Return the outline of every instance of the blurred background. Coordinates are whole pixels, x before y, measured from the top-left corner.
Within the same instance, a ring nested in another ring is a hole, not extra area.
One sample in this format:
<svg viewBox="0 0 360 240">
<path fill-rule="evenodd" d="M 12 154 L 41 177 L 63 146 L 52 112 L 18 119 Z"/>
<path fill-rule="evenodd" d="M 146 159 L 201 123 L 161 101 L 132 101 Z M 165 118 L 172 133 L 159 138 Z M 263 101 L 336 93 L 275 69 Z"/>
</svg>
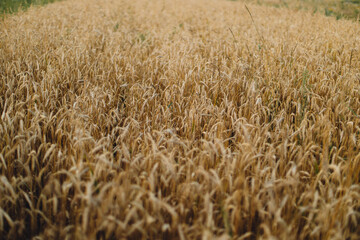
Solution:
<svg viewBox="0 0 360 240">
<path fill-rule="evenodd" d="M 320 13 L 325 15 L 334 17 L 338 19 L 344 18 L 348 19 L 359 20 L 360 8 L 360 0 L 226 0 L 229 1 L 242 1 L 246 3 L 252 3 L 280 8 L 288 8 L 298 10 L 302 10 L 309 11 L 313 13 Z M 29 6 L 34 5 L 41 5 L 53 2 L 59 0 L 0 0 L 0 14 L 9 13 L 14 13 L 20 10 L 26 10 Z"/>
<path fill-rule="evenodd" d="M 21 8 L 21 10 L 25 10 L 26 9 L 32 5 L 41 5 L 53 2 L 57 0 L 0 0 L 0 11 L 2 14 L 7 13 L 13 13 L 19 11 Z"/>
<path fill-rule="evenodd" d="M 332 16 L 338 18 L 336 19 L 345 18 L 357 20 L 360 13 L 360 0 L 244 0 L 247 2 L 255 2 L 261 5 L 266 5 L 280 8 L 282 7 L 300 10 L 305 10 L 310 11 L 314 13 L 319 12 L 328 16 Z"/>
</svg>

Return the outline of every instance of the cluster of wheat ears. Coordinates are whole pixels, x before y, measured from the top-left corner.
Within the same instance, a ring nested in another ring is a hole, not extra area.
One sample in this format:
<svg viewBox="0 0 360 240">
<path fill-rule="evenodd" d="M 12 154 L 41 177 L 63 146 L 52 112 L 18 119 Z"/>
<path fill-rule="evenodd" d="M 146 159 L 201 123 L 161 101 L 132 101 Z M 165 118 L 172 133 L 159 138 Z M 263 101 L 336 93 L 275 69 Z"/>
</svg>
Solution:
<svg viewBox="0 0 360 240">
<path fill-rule="evenodd" d="M 281 239 L 360 239 L 360 24 L 306 13 L 219 0 L 86 0 L 59 2 L 3 18 L 0 26 L 0 239 Z"/>
</svg>

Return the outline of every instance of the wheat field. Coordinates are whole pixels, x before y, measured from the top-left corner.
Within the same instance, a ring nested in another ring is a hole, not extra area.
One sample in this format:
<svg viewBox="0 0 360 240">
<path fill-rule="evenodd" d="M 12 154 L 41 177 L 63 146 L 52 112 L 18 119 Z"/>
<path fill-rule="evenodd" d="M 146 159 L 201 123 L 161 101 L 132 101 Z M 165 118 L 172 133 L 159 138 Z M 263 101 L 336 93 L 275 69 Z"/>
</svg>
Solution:
<svg viewBox="0 0 360 240">
<path fill-rule="evenodd" d="M 219 0 L 75 0 L 68 0 L 41 7 L 32 7 L 28 11 L 5 17 L 0 23 L 0 239 L 290 239 L 360 239 L 360 25 L 355 22 L 326 17 L 318 14 Z"/>
</svg>

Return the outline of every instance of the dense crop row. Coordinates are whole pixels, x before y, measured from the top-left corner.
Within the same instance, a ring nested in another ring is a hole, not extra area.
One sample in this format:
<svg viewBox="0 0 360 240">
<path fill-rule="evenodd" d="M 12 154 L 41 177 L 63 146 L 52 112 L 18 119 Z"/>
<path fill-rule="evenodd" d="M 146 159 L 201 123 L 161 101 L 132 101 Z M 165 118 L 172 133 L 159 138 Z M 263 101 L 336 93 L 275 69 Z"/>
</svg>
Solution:
<svg viewBox="0 0 360 240">
<path fill-rule="evenodd" d="M 226 239 L 230 238 L 329 239 L 358 239 L 360 215 L 360 86 L 360 27 L 357 23 L 287 10 L 249 5 L 247 10 L 243 3 L 215 0 L 206 1 L 176 0 L 118 0 L 80 0 L 61 2 L 30 10 L 16 16 L 7 16 L 0 26 L 0 238 L 75 239 Z"/>
</svg>

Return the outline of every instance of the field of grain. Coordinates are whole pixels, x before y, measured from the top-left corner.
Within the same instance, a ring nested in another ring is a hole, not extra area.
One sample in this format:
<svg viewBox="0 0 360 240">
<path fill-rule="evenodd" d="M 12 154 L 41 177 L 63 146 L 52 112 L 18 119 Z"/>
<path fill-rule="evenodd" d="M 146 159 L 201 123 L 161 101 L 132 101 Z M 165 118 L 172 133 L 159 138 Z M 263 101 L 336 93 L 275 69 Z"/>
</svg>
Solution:
<svg viewBox="0 0 360 240">
<path fill-rule="evenodd" d="M 305 239 L 360 239 L 360 27 L 358 23 L 305 12 L 274 8 L 221 0 L 76 0 L 69 0 L 48 5 L 4 18 L 0 24 L 0 239 Z"/>
</svg>

